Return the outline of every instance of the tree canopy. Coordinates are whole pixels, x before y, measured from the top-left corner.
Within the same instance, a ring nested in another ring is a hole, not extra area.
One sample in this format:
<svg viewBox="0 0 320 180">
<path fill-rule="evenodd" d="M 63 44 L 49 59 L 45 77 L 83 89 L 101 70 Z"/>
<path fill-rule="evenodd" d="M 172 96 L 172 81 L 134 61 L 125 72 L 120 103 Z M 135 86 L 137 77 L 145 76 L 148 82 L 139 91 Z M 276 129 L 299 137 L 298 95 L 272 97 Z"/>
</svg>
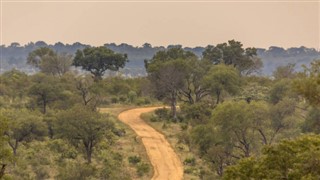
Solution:
<svg viewBox="0 0 320 180">
<path fill-rule="evenodd" d="M 104 74 L 106 70 L 117 71 L 125 66 L 125 63 L 128 62 L 126 54 L 122 54 L 116 53 L 113 51 L 103 46 L 99 47 L 88 47 L 82 50 L 77 50 L 75 57 L 73 61 L 73 65 L 82 67 L 82 69 L 86 70 L 93 74 L 96 80 L 101 79 Z"/>
<path fill-rule="evenodd" d="M 254 72 L 257 72 L 262 66 L 262 62 L 257 56 L 257 50 L 254 48 L 248 48 L 244 49 L 242 43 L 238 41 L 233 40 L 229 40 L 228 43 L 224 43 L 218 44 L 215 46 L 207 46 L 204 52 L 203 53 L 203 58 L 208 60 L 212 62 L 214 64 L 222 64 L 231 65 L 238 69 L 242 74 L 250 74 Z"/>
<path fill-rule="evenodd" d="M 305 135 L 293 140 L 285 140 L 274 146 L 265 147 L 262 152 L 262 156 L 258 158 L 252 157 L 243 159 L 236 165 L 228 167 L 225 172 L 224 179 L 237 179 L 241 180 L 252 179 L 320 179 L 320 163 L 319 165 L 320 158 L 320 139 L 319 135 Z"/>
<path fill-rule="evenodd" d="M 76 106 L 68 110 L 62 112 L 58 115 L 58 119 L 57 123 L 56 130 L 59 136 L 64 138 L 68 140 L 71 144 L 77 147 L 79 146 L 83 148 L 88 163 L 91 163 L 92 154 L 94 149 L 99 142 L 103 139 L 109 130 L 109 131 L 113 128 L 113 124 L 108 119 L 102 119 L 101 114 L 85 107 L 81 106 Z"/>
<path fill-rule="evenodd" d="M 60 76 L 68 72 L 72 63 L 72 55 L 65 53 L 57 53 L 55 52 L 51 49 L 47 47 L 41 47 L 29 53 L 27 60 L 27 63 L 34 66 L 38 68 L 44 73 L 54 75 L 58 75 Z"/>
</svg>

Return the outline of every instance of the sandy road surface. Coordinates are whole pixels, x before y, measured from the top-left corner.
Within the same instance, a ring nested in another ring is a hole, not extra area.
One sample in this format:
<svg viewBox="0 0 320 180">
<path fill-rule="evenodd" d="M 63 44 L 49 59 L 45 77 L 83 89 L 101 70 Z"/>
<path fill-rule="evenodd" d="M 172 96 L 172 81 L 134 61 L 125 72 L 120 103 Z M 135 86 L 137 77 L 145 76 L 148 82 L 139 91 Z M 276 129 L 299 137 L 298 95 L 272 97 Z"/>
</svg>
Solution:
<svg viewBox="0 0 320 180">
<path fill-rule="evenodd" d="M 144 122 L 140 117 L 141 114 L 155 110 L 158 107 L 149 107 L 147 108 L 140 108 L 128 110 L 123 112 L 119 114 L 118 118 L 123 122 L 131 127 L 135 131 L 138 136 L 140 136 L 145 147 L 150 160 L 153 166 L 154 170 L 154 174 L 152 178 L 154 180 L 181 180 L 183 177 L 183 167 L 181 162 L 179 158 L 165 138 L 164 135 L 161 134 Z"/>
</svg>

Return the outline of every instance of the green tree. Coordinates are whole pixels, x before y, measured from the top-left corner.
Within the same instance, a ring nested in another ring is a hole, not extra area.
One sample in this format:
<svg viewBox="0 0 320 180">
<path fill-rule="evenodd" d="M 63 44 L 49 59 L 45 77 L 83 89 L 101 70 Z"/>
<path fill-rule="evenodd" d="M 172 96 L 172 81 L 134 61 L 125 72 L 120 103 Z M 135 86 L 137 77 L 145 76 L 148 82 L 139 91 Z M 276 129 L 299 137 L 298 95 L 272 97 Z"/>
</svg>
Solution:
<svg viewBox="0 0 320 180">
<path fill-rule="evenodd" d="M 116 53 L 109 49 L 103 46 L 99 47 L 88 47 L 82 50 L 77 50 L 75 57 L 73 61 L 73 65 L 83 67 L 81 68 L 90 72 L 90 73 L 94 75 L 95 79 L 96 80 L 100 80 L 104 74 L 105 70 L 117 71 L 125 66 L 125 63 L 128 62 L 126 54 L 120 54 Z"/>
<path fill-rule="evenodd" d="M 202 80 L 206 74 L 207 74 L 210 69 L 212 65 L 209 61 L 205 60 L 199 60 L 195 58 L 190 58 L 192 59 L 187 59 L 185 62 L 186 66 L 185 67 L 185 73 L 186 73 L 184 86 L 180 89 L 178 93 L 179 97 L 180 100 L 188 103 L 191 104 L 197 103 L 206 97 L 210 95 L 210 89 L 204 85 Z"/>
<path fill-rule="evenodd" d="M 188 75 L 188 64 L 189 60 L 193 59 L 197 59 L 196 55 L 189 51 L 185 51 L 180 47 L 169 48 L 167 51 L 161 51 L 157 52 L 151 60 L 145 62 L 146 69 L 148 73 L 148 77 L 153 86 L 154 93 L 158 99 L 165 99 L 169 100 L 171 106 L 173 118 L 176 118 L 176 106 L 178 98 L 179 93 L 185 86 L 185 81 Z"/>
<path fill-rule="evenodd" d="M 11 99 L 11 101 L 13 101 L 17 98 L 20 100 L 25 97 L 26 93 L 25 89 L 29 87 L 27 86 L 30 86 L 30 80 L 26 74 L 17 70 L 13 69 L 13 70 L 3 73 L 0 80 L 2 85 L 4 85 L 5 86 L 3 90 L 3 95 L 9 96 Z"/>
<path fill-rule="evenodd" d="M 307 117 L 306 117 L 305 121 L 302 126 L 302 130 L 305 132 L 312 132 L 318 134 L 320 134 L 320 109 L 316 107 L 313 107 L 308 113 Z"/>
<path fill-rule="evenodd" d="M 4 116 L 8 118 L 8 127 L 7 132 L 6 130 L 4 134 L 8 137 L 8 143 L 9 145 L 12 149 L 14 155 L 16 156 L 17 154 L 17 150 L 19 146 L 20 143 L 24 141 L 30 141 L 34 139 L 40 138 L 47 134 L 47 129 L 46 124 L 42 121 L 42 116 L 36 113 L 31 112 L 25 109 L 13 110 L 14 109 L 9 109 L 7 110 L 3 110 L 2 112 Z"/>
<path fill-rule="evenodd" d="M 320 135 L 304 135 L 292 140 L 285 140 L 276 145 L 270 146 L 266 146 L 263 151 L 261 157 L 253 158 L 248 158 L 241 160 L 237 165 L 231 166 L 227 168 L 224 175 L 224 179 L 270 179 L 294 179 L 320 179 L 320 163 L 319 165 L 320 157 Z"/>
<path fill-rule="evenodd" d="M 298 78 L 295 79 L 294 82 L 293 86 L 296 92 L 304 97 L 311 104 L 315 106 L 319 106 L 320 104 L 320 60 L 316 60 L 311 63 L 310 67 L 303 66 L 304 68 L 304 72 L 299 74 L 298 73 Z"/>
<path fill-rule="evenodd" d="M 40 68 L 42 62 L 45 57 L 52 57 L 56 55 L 56 53 L 51 49 L 46 47 L 43 47 L 39 48 L 35 50 L 30 53 L 29 54 L 27 58 L 27 63 L 36 67 Z"/>
<path fill-rule="evenodd" d="M 193 126 L 201 124 L 207 124 L 211 116 L 213 107 L 209 105 L 208 106 L 208 102 L 198 102 L 193 104 L 187 103 L 181 105 L 181 111 L 185 116 L 186 118 L 190 123 Z"/>
<path fill-rule="evenodd" d="M 273 84 L 270 90 L 270 99 L 271 103 L 276 104 L 279 102 L 289 94 L 291 86 L 290 84 L 291 82 L 285 79 L 283 79 Z"/>
<path fill-rule="evenodd" d="M 254 48 L 248 48 L 244 49 L 242 43 L 238 41 L 232 40 L 231 40 L 226 43 L 218 44 L 215 46 L 208 46 L 203 53 L 203 58 L 208 60 L 212 62 L 214 64 L 222 64 L 231 65 L 238 69 L 241 74 L 247 75 L 257 71 L 258 70 L 262 67 L 262 62 L 257 56 L 256 49 Z"/>
<path fill-rule="evenodd" d="M 12 154 L 6 144 L 7 144 L 7 139 L 4 133 L 8 131 L 8 124 L 7 120 L 4 116 L 0 115 L 0 180 L 5 174 L 6 167 L 8 164 L 12 159 Z"/>
<path fill-rule="evenodd" d="M 33 84 L 30 88 L 29 91 L 29 95 L 35 97 L 36 105 L 41 106 L 42 108 L 42 113 L 46 114 L 48 104 L 49 104 L 59 99 L 63 98 L 61 92 L 61 88 L 57 80 L 53 77 L 45 75 L 46 74 L 41 74 L 37 74 L 32 77 Z"/>
<path fill-rule="evenodd" d="M 228 93 L 233 95 L 233 94 L 237 93 L 239 88 L 240 82 L 240 78 L 238 72 L 235 68 L 231 67 L 221 64 L 222 65 L 217 65 L 212 67 L 203 79 L 203 83 L 206 88 L 210 89 L 210 91 L 216 98 L 216 104 L 219 104 L 221 101 L 221 97 L 224 92 Z"/>
<path fill-rule="evenodd" d="M 56 126 L 56 130 L 60 137 L 67 139 L 70 143 L 76 147 L 82 147 L 82 151 L 83 149 L 88 163 L 91 163 L 92 155 L 95 146 L 102 140 L 106 137 L 105 135 L 114 127 L 110 120 L 102 117 L 99 113 L 87 108 L 81 106 L 77 106 L 70 109 L 62 112 L 58 114 L 58 118 Z"/>
</svg>

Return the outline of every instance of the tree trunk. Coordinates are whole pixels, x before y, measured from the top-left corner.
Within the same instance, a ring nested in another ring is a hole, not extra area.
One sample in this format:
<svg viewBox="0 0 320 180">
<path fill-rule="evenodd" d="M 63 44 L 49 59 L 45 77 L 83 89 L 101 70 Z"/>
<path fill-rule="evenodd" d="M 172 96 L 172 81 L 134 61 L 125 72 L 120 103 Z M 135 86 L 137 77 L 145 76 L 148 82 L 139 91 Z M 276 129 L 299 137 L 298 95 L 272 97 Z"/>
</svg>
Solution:
<svg viewBox="0 0 320 180">
<path fill-rule="evenodd" d="M 87 150 L 87 161 L 90 165 L 91 161 L 91 156 L 92 154 L 90 149 L 88 152 Z"/>
<path fill-rule="evenodd" d="M 43 114 L 46 114 L 46 110 L 47 102 L 45 97 L 43 97 Z"/>
<path fill-rule="evenodd" d="M 92 156 L 92 152 L 93 148 L 92 142 L 89 141 L 88 143 L 85 143 L 86 153 L 86 157 L 88 165 L 89 164 L 93 161 L 91 161 Z"/>
<path fill-rule="evenodd" d="M 1 180 L 4 175 L 5 173 L 6 164 L 2 164 L 2 166 L 0 170 L 0 178 Z"/>
<path fill-rule="evenodd" d="M 18 140 L 14 140 L 16 141 L 13 143 L 10 141 L 8 142 L 10 147 L 11 147 L 13 152 L 13 153 L 15 157 L 17 153 L 18 143 L 19 143 Z"/>
<path fill-rule="evenodd" d="M 216 104 L 219 104 L 220 100 L 220 96 L 221 92 L 219 91 L 216 92 L 217 98 Z"/>
<path fill-rule="evenodd" d="M 19 141 L 16 141 L 15 146 L 13 148 L 13 153 L 15 157 L 17 154 L 18 142 Z"/>
<path fill-rule="evenodd" d="M 172 96 L 171 103 L 171 107 L 173 119 L 176 119 L 177 118 L 176 109 L 176 98 L 174 94 Z"/>
</svg>

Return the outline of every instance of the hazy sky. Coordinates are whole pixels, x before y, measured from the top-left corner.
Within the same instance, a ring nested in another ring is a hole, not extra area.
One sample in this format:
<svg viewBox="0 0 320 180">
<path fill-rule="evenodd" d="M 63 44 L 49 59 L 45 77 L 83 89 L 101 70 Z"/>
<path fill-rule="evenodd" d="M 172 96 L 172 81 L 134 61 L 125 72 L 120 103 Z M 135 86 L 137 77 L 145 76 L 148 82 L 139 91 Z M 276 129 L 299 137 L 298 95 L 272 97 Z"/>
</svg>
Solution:
<svg viewBox="0 0 320 180">
<path fill-rule="evenodd" d="M 142 1 L 105 2 L 100 1 L 92 2 L 68 2 L 50 1 L 44 2 L 28 1 L 2 0 L 1 14 L 2 44 L 8 45 L 12 42 L 23 44 L 33 41 L 43 40 L 49 43 L 61 42 L 68 43 L 79 42 L 98 46 L 107 43 L 126 43 L 138 46 L 148 42 L 155 46 L 173 44 L 181 44 L 185 46 L 203 46 L 225 42 L 231 39 L 235 39 L 242 42 L 246 47 L 250 46 L 267 48 L 272 45 L 285 47 L 302 46 L 320 48 L 320 5 L 319 1 L 272 2 L 234 1 L 225 2 L 221 1 L 202 2 L 192 1 L 194 2 Z"/>
</svg>

